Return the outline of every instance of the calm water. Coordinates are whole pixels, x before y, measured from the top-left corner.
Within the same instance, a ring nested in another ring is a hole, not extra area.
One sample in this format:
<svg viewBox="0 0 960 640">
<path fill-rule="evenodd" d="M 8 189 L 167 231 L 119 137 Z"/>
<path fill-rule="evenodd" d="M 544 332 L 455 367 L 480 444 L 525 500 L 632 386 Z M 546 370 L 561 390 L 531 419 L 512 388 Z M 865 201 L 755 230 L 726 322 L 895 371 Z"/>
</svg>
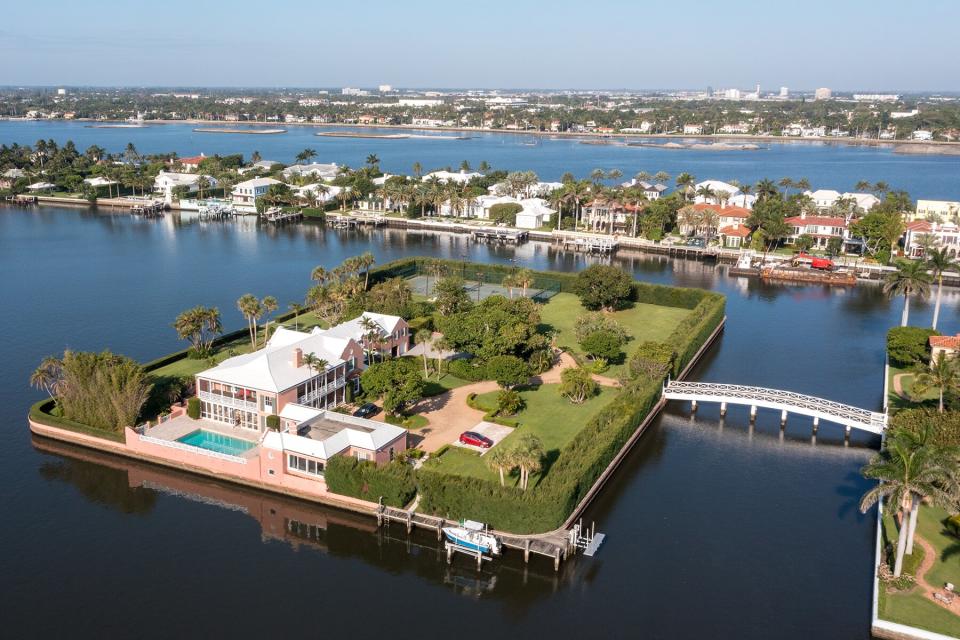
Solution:
<svg viewBox="0 0 960 640">
<path fill-rule="evenodd" d="M 546 561 L 526 566 L 513 554 L 477 573 L 465 560 L 448 569 L 429 534 L 408 541 L 399 528 L 378 534 L 371 521 L 29 437 L 23 415 L 39 394 L 26 386 L 28 374 L 42 356 L 67 348 L 115 350 L 144 360 L 181 347 L 169 323 L 181 309 L 198 303 L 219 305 L 228 329 L 243 325 L 234 303 L 241 293 L 272 294 L 284 303 L 301 298 L 313 265 L 335 266 L 343 257 L 371 249 L 380 261 L 420 254 L 522 264 L 541 269 L 578 270 L 589 260 L 539 243 L 496 249 L 457 236 L 393 231 L 340 232 L 309 224 L 261 230 L 253 222 L 208 223 L 171 215 L 155 222 L 78 210 L 45 208 L 32 210 L 0 209 L 0 265 L 4 305 L 0 306 L 0 417 L 5 430 L 5 464 L 0 466 L 5 512 L 0 528 L 0 617 L 11 636 L 62 635 L 67 627 L 77 637 L 198 635 L 252 637 L 339 635 L 343 637 L 406 636 L 520 637 L 779 638 L 868 638 L 873 521 L 855 508 L 867 485 L 857 474 L 877 442 L 860 434 L 845 448 L 840 427 L 824 424 L 814 445 L 808 420 L 795 418 L 781 438 L 776 414 L 761 412 L 756 429 L 749 429 L 745 410 L 732 409 L 724 423 L 706 406 L 693 421 L 682 406 L 673 407 L 649 430 L 589 514 L 609 536 L 598 558 L 570 561 L 557 576 Z M 721 340 L 694 378 L 782 387 L 876 409 L 882 396 L 883 335 L 901 312 L 870 285 L 842 291 L 808 286 L 774 286 L 730 278 L 713 266 L 624 254 L 614 261 L 642 280 L 715 289 L 728 296 L 729 323 Z M 957 331 L 957 292 L 945 295 L 942 330 Z M 930 307 L 913 306 L 915 324 L 929 322 Z"/>
<path fill-rule="evenodd" d="M 700 178 L 754 182 L 762 178 L 808 178 L 814 187 L 851 191 L 858 180 L 885 181 L 892 187 L 909 191 L 914 198 L 960 199 L 960 156 L 915 156 L 894 154 L 891 148 L 854 147 L 842 144 L 812 143 L 763 143 L 764 149 L 757 151 L 700 151 L 583 144 L 577 139 L 537 139 L 529 136 L 493 133 L 469 134 L 421 132 L 420 137 L 397 140 L 319 137 L 315 127 L 287 126 L 287 133 L 275 135 L 198 133 L 188 124 L 153 125 L 140 129 L 93 128 L 78 122 L 32 122 L 0 121 L 0 143 L 34 144 L 38 139 L 53 139 L 62 144 L 71 138 L 81 151 L 94 143 L 114 152 L 121 152 L 132 141 L 141 153 L 176 152 L 182 156 L 242 153 L 248 158 L 255 149 L 265 158 L 292 164 L 295 155 L 308 146 L 318 151 L 316 161 L 361 166 L 370 153 L 378 154 L 384 171 L 411 173 L 414 162 L 420 162 L 425 171 L 447 166 L 458 167 L 463 159 L 475 167 L 484 160 L 499 169 L 536 171 L 543 180 L 558 180 L 567 170 L 582 178 L 595 168 L 620 169 L 627 178 L 640 171 L 666 171 L 674 177 L 685 170 Z M 460 135 L 473 136 L 467 140 L 453 139 Z"/>
</svg>

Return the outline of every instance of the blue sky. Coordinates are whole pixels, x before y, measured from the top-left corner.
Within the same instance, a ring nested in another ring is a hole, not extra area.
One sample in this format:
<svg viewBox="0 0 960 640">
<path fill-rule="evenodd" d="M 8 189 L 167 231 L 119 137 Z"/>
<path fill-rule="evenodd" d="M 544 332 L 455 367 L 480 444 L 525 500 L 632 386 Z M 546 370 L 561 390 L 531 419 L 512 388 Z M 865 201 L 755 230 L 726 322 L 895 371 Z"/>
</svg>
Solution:
<svg viewBox="0 0 960 640">
<path fill-rule="evenodd" d="M 661 2 L 603 0 L 535 2 L 490 0 L 470 3 L 428 0 L 344 2 L 168 0 L 146 3 L 93 0 L 7 3 L 0 29 L 0 85 L 249 86 L 374 86 L 385 82 L 398 87 L 663 88 L 777 87 L 891 90 L 960 90 L 960 40 L 954 31 L 960 22 L 960 3 L 955 0 L 844 0 L 791 2 L 750 0 Z"/>
</svg>

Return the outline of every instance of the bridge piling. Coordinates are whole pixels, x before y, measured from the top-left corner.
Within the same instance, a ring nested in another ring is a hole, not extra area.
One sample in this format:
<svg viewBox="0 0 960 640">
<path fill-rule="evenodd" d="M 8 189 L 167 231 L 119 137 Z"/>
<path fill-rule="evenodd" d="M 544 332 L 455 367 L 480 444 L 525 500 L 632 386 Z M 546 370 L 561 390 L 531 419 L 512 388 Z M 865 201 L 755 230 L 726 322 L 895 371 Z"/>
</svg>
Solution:
<svg viewBox="0 0 960 640">
<path fill-rule="evenodd" d="M 727 412 L 727 403 L 728 402 L 724 401 L 720 403 L 720 416 L 724 418 Z"/>
<path fill-rule="evenodd" d="M 750 421 L 753 422 L 756 420 L 757 410 L 757 406 L 755 405 L 751 405 L 750 412 Z"/>
<path fill-rule="evenodd" d="M 784 427 L 786 424 L 788 415 L 788 411 L 784 408 L 781 412 L 781 427 Z"/>
<path fill-rule="evenodd" d="M 691 403 L 691 410 L 692 412 L 696 412 L 697 410 L 697 400 L 692 400 Z"/>
</svg>

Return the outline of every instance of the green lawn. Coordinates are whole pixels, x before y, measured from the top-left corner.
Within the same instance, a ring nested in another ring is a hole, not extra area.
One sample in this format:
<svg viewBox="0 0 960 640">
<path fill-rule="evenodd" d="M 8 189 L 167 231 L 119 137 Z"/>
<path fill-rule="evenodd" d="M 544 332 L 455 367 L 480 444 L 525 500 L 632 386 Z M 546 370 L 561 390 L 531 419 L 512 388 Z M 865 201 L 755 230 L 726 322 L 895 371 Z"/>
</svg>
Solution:
<svg viewBox="0 0 960 640">
<path fill-rule="evenodd" d="M 892 411 L 924 405 L 935 407 L 938 399 L 938 390 L 930 389 L 918 396 L 913 393 L 914 376 L 912 370 L 899 368 L 890 364 L 888 383 L 888 403 Z M 894 387 L 894 377 L 901 374 L 909 374 L 901 379 L 901 386 L 908 399 L 898 396 Z"/>
<path fill-rule="evenodd" d="M 960 618 L 927 599 L 915 588 L 908 592 L 886 593 L 881 589 L 879 604 L 879 615 L 883 619 L 957 637 L 960 637 Z M 948 513 L 942 509 L 930 506 L 921 506 L 916 532 L 937 549 L 938 559 L 926 575 L 926 581 L 934 587 L 940 587 L 947 583 L 960 584 L 960 540 L 946 533 L 942 522 L 948 517 Z M 903 571 L 914 574 L 922 558 L 915 545 L 914 555 L 905 557 Z M 884 538 L 889 537 L 889 543 L 892 547 L 896 542 L 896 532 L 892 515 L 884 517 Z"/>
<path fill-rule="evenodd" d="M 635 303 L 633 307 L 611 313 L 612 317 L 625 328 L 631 338 L 624 348 L 625 353 L 629 353 L 632 347 L 644 341 L 663 341 L 670 335 L 678 323 L 690 313 L 687 309 L 640 303 Z M 574 332 L 574 325 L 577 318 L 587 312 L 581 304 L 577 296 L 570 293 L 558 293 L 541 309 L 542 330 L 556 332 L 558 346 L 567 348 L 576 353 L 581 353 Z M 615 377 L 625 365 L 613 364 L 606 375 Z"/>
<path fill-rule="evenodd" d="M 602 386 L 598 394 L 581 405 L 574 405 L 560 395 L 559 385 L 549 384 L 519 391 L 527 406 L 513 418 L 519 421 L 519 427 L 496 446 L 510 448 L 514 442 L 524 434 L 534 434 L 542 440 L 546 453 L 547 465 L 558 453 L 583 427 L 590 418 L 615 396 L 616 390 Z M 469 476 L 498 481 L 498 473 L 489 469 L 484 458 L 472 451 L 452 446 L 434 463 L 449 473 Z M 498 391 L 477 396 L 478 406 L 488 410 L 493 409 Z M 531 487 L 539 481 L 539 475 L 533 475 Z M 510 480 L 515 483 L 518 479 L 516 475 Z"/>
</svg>

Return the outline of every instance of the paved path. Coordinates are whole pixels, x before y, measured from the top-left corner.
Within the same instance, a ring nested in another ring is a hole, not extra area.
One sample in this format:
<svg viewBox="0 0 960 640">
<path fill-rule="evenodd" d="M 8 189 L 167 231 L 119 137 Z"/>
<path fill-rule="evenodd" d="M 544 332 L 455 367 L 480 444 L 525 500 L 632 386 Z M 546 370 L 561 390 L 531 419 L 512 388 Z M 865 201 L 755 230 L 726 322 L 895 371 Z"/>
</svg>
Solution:
<svg viewBox="0 0 960 640">
<path fill-rule="evenodd" d="M 419 446 L 430 453 L 445 444 L 449 444 L 455 441 L 461 432 L 470 429 L 483 420 L 484 412 L 469 407 L 466 402 L 467 396 L 472 393 L 480 394 L 495 390 L 499 387 L 491 380 L 466 385 L 420 401 L 415 408 L 415 412 L 428 419 L 429 423 L 426 427 L 409 432 L 419 441 Z"/>
<path fill-rule="evenodd" d="M 561 381 L 561 375 L 562 371 L 568 368 L 574 368 L 578 366 L 573 357 L 568 352 L 561 352 L 558 363 L 552 368 L 546 372 L 531 379 L 533 383 L 540 384 L 559 384 Z M 604 386 L 619 387 L 620 383 L 616 379 L 596 374 L 591 374 L 592 379 L 599 384 Z"/>
<path fill-rule="evenodd" d="M 938 587 L 929 584 L 926 580 L 926 574 L 932 567 L 937 558 L 937 553 L 933 546 L 918 534 L 914 533 L 914 544 L 920 546 L 924 551 L 924 558 L 916 573 L 915 580 L 926 598 L 931 601 L 944 608 L 949 610 L 955 614 L 960 615 L 960 597 L 955 596 L 952 603 L 948 604 L 934 597 L 934 593 L 946 593 L 942 585 Z"/>
<path fill-rule="evenodd" d="M 899 373 L 894 376 L 892 381 L 893 383 L 893 389 L 897 396 L 903 399 L 910 401 L 911 399 L 906 393 L 903 389 L 902 384 L 902 378 L 906 376 L 911 376 L 914 374 L 906 373 Z"/>
</svg>

